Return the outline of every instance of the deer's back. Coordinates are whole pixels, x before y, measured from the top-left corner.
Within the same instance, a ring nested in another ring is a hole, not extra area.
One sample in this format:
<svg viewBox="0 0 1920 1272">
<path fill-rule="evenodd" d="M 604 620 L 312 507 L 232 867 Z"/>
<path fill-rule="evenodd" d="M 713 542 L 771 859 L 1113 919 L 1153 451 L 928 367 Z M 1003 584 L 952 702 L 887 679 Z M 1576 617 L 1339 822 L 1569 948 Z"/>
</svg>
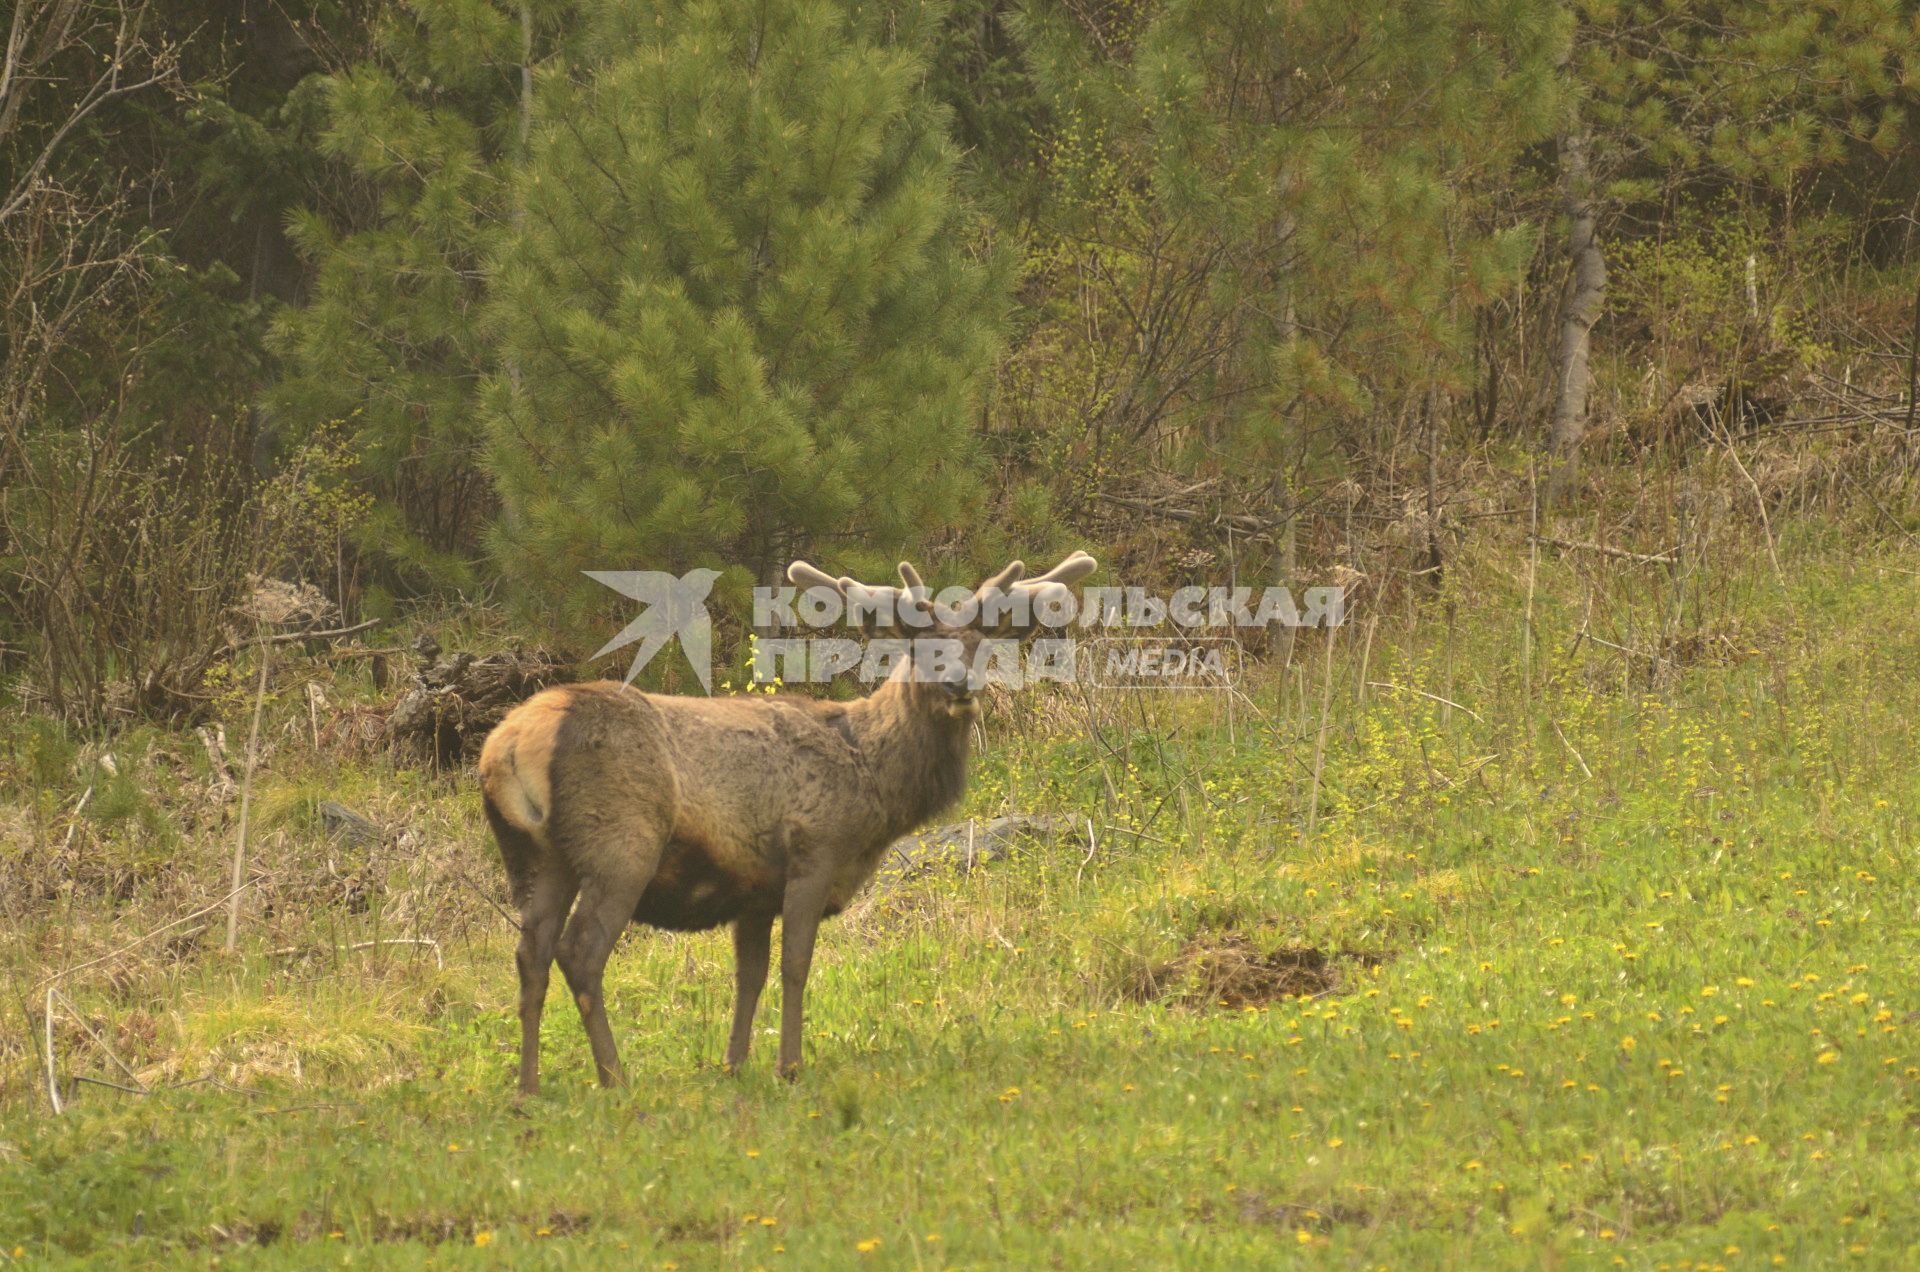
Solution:
<svg viewBox="0 0 1920 1272">
<path fill-rule="evenodd" d="M 698 699 L 641 693 L 612 681 L 547 689 L 511 713 L 489 738 L 480 761 L 480 778 L 508 870 L 520 892 L 526 872 L 556 854 L 578 875 L 608 877 L 649 866 L 652 879 L 635 910 L 635 920 L 666 928 L 698 931 L 756 910 L 776 913 L 795 854 L 821 851 L 858 857 L 881 830 L 865 792 L 866 768 L 838 705 L 780 698 Z M 839 891 L 850 895 L 866 875 L 856 870 Z"/>
</svg>

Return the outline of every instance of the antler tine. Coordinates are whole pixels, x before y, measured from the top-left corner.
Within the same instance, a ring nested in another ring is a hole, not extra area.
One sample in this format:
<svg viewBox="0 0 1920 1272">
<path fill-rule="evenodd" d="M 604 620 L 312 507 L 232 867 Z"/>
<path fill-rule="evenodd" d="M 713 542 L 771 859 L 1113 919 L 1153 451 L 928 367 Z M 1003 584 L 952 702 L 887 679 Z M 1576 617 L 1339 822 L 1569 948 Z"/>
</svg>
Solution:
<svg viewBox="0 0 1920 1272">
<path fill-rule="evenodd" d="M 983 598 L 994 591 L 1006 591 L 1020 581 L 1025 572 L 1024 563 L 1017 558 L 997 573 L 984 580 L 975 591 L 976 598 Z"/>
<path fill-rule="evenodd" d="M 844 594 L 844 584 L 847 580 L 837 579 L 803 560 L 796 560 L 788 566 L 787 575 L 789 581 L 804 589 L 811 589 L 817 587 L 825 587 Z"/>
<path fill-rule="evenodd" d="M 898 563 L 898 570 L 908 596 L 917 603 L 924 601 L 928 593 L 925 585 L 921 577 L 911 563 L 904 560 Z"/>
<path fill-rule="evenodd" d="M 1020 583 L 1019 588 L 1037 589 L 1050 584 L 1069 584 L 1093 572 L 1098 566 L 1097 560 L 1083 550 L 1076 550 L 1046 573 Z"/>
</svg>

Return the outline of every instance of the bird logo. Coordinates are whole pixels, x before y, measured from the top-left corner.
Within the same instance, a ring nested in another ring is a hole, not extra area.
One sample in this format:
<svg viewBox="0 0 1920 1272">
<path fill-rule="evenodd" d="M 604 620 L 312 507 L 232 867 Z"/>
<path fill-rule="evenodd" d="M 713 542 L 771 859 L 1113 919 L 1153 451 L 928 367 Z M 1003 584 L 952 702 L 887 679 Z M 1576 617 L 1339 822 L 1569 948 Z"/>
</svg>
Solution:
<svg viewBox="0 0 1920 1272">
<path fill-rule="evenodd" d="M 644 611 L 592 656 L 596 659 L 635 642 L 639 642 L 624 681 L 629 685 L 671 638 L 678 637 L 683 651 L 706 693 L 712 694 L 711 619 L 704 604 L 721 572 L 710 568 L 695 568 L 680 576 L 658 571 L 584 571 L 587 576 L 644 605 Z"/>
</svg>

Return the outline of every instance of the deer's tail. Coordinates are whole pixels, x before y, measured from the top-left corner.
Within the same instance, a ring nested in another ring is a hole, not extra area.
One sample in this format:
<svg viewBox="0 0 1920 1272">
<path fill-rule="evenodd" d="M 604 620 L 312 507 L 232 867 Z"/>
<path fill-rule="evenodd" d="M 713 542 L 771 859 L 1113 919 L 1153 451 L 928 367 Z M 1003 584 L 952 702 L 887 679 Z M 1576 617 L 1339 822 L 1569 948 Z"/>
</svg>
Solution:
<svg viewBox="0 0 1920 1272">
<path fill-rule="evenodd" d="M 514 711 L 488 736 L 479 761 L 479 774 L 489 813 L 520 832 L 539 838 L 550 814 L 550 770 L 556 734 L 566 714 L 569 696 L 563 691 L 549 690 L 535 696 Z"/>
</svg>

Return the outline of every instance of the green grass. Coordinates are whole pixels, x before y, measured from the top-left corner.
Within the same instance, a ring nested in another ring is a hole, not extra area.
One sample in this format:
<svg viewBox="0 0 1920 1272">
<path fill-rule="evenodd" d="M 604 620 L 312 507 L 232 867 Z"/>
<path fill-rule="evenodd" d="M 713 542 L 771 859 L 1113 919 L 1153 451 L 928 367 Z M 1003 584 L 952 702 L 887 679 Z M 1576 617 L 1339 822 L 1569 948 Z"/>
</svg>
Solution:
<svg viewBox="0 0 1920 1272">
<path fill-rule="evenodd" d="M 1640 659 L 1572 639 L 1585 611 L 1580 579 L 1544 562 L 1533 635 L 1521 639 L 1522 573 L 1512 565 L 1452 584 L 1491 598 L 1447 629 L 1428 611 L 1338 646 L 1315 837 L 1302 837 L 1324 684 L 1317 646 L 1295 673 L 1270 668 L 1229 722 L 1222 703 L 1170 698 L 1032 702 L 997 717 L 967 811 L 1064 811 L 1093 820 L 1095 833 L 965 877 L 929 879 L 877 897 L 822 931 L 802 1079 L 776 1082 L 767 1036 L 741 1078 L 717 1072 L 731 988 L 725 935 L 632 934 L 610 966 L 610 1009 L 634 1085 L 595 1091 L 577 1017 L 557 990 L 546 1017 L 546 1094 L 515 1108 L 512 934 L 469 892 L 439 902 L 474 917 L 440 969 L 417 947 L 230 963 L 211 953 L 170 968 L 139 993 L 82 980 L 71 992 L 157 1082 L 210 1074 L 247 1094 L 202 1084 L 140 1098 L 89 1086 L 66 1116 L 49 1118 L 23 1055 L 0 1102 L 0 1246 L 27 1264 L 200 1262 L 697 1267 L 1356 1266 L 1912 1266 L 1920 1257 L 1920 991 L 1915 698 L 1920 631 L 1911 621 L 1912 558 L 1806 547 L 1791 553 L 1787 595 L 1758 573 L 1693 625 L 1695 661 L 1648 677 Z M 1217 1002 L 1235 957 L 1303 946 L 1329 953 L 1333 988 L 1310 999 Z M 455 827 L 467 869 L 491 881 L 490 851 L 461 785 L 358 774 Z M 314 918 L 316 945 L 426 930 L 422 910 Z M 62 1042 L 67 1068 L 112 1076 L 81 1039 Z"/>
</svg>

